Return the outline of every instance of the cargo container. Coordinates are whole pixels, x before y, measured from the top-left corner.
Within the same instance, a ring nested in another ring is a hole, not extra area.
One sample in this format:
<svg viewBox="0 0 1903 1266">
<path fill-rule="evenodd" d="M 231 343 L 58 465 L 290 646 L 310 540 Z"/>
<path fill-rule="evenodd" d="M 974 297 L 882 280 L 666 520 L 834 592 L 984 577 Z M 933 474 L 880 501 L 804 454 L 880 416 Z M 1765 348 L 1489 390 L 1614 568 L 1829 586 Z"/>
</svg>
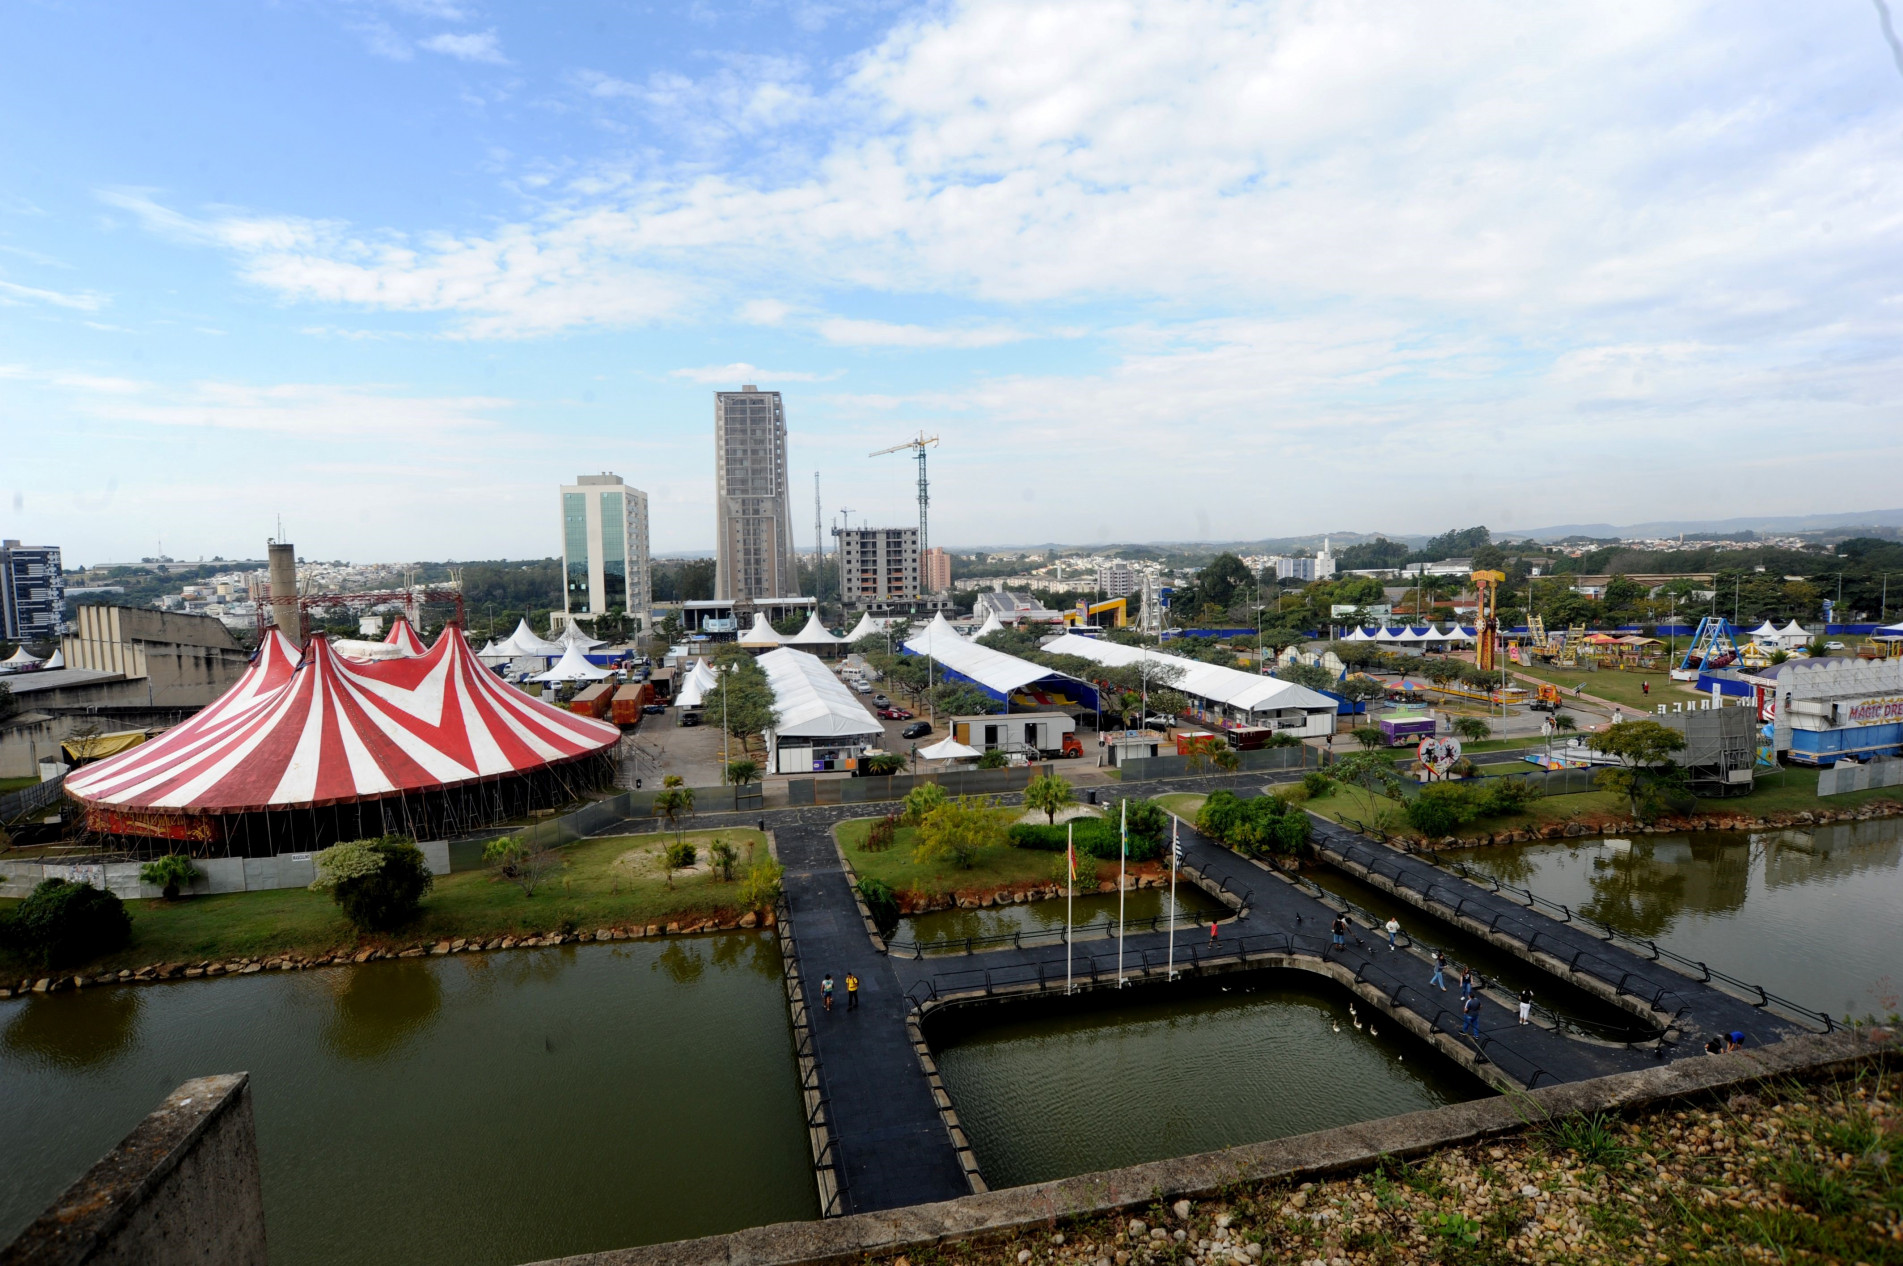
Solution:
<svg viewBox="0 0 1903 1266">
<path fill-rule="evenodd" d="M 1388 746 L 1415 743 L 1422 738 L 1434 736 L 1438 724 L 1433 714 L 1415 713 L 1397 713 L 1379 718 L 1378 725 Z"/>
<path fill-rule="evenodd" d="M 575 695 L 568 705 L 569 711 L 596 719 L 603 719 L 608 715 L 615 687 L 612 683 L 602 682 L 585 687 Z"/>
<path fill-rule="evenodd" d="M 647 682 L 619 686 L 614 692 L 612 704 L 612 722 L 623 729 L 634 729 L 639 727 L 643 714 L 643 708 L 653 699 L 653 690 Z"/>
<path fill-rule="evenodd" d="M 676 685 L 680 676 L 678 668 L 662 668 L 654 672 L 648 683 L 652 688 L 655 701 L 666 702 L 672 699 L 676 692 Z"/>
</svg>

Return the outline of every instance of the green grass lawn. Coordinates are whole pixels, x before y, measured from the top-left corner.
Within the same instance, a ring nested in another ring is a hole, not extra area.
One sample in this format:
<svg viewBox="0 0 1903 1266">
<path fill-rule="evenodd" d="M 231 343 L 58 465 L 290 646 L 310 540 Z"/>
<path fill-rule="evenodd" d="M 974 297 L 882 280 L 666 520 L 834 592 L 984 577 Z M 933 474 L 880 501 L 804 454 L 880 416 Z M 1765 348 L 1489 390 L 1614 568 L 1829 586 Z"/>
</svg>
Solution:
<svg viewBox="0 0 1903 1266">
<path fill-rule="evenodd" d="M 83 966 L 88 973 L 160 962 L 194 962 L 294 952 L 314 956 L 361 943 L 391 945 L 459 938 L 487 938 L 676 920 L 685 917 L 737 912 L 735 897 L 751 843 L 756 857 L 765 858 L 764 836 L 752 829 L 686 832 L 686 839 L 697 846 L 701 868 L 675 874 L 671 889 L 659 864 L 660 850 L 673 834 L 610 837 L 577 842 L 560 850 L 566 865 L 551 873 L 533 896 L 483 870 L 438 876 L 417 922 L 391 936 L 358 938 L 327 893 L 299 889 L 126 902 L 133 919 L 132 941 L 124 950 Z M 739 850 L 735 882 L 722 882 L 705 866 L 708 844 L 723 838 Z M 32 974 L 31 965 L 0 955 L 0 978 Z"/>
<path fill-rule="evenodd" d="M 891 848 L 869 853 L 863 846 L 875 819 L 857 819 L 839 823 L 834 830 L 850 865 L 860 878 L 876 878 L 888 884 L 895 892 L 914 891 L 934 894 L 973 890 L 991 890 L 1016 884 L 1053 882 L 1062 853 L 1020 849 L 1006 845 L 981 851 L 971 868 L 960 869 L 940 860 L 922 864 L 913 858 L 917 832 L 911 827 L 900 827 Z M 1006 821 L 1015 820 L 1021 810 L 1013 808 L 999 811 Z M 1088 860 L 1080 856 L 1080 866 Z"/>
<path fill-rule="evenodd" d="M 12 793 L 33 785 L 41 781 L 37 776 L 24 776 L 13 778 L 0 778 L 0 795 Z"/>
<path fill-rule="evenodd" d="M 1568 701 L 1572 688 L 1584 682 L 1586 693 L 1642 711 L 1654 711 L 1658 702 L 1669 703 L 1696 696 L 1696 692 L 1670 679 L 1666 672 L 1640 672 L 1609 668 L 1592 671 L 1583 668 L 1567 669 L 1544 665 L 1524 666 L 1509 665 L 1509 671 L 1561 686 Z M 1643 684 L 1650 684 L 1650 695 L 1644 694 Z"/>
<path fill-rule="evenodd" d="M 1193 822 L 1198 812 L 1207 799 L 1205 795 L 1197 793 L 1168 793 L 1153 797 L 1153 802 L 1161 806 L 1167 811 L 1184 820 Z"/>
</svg>

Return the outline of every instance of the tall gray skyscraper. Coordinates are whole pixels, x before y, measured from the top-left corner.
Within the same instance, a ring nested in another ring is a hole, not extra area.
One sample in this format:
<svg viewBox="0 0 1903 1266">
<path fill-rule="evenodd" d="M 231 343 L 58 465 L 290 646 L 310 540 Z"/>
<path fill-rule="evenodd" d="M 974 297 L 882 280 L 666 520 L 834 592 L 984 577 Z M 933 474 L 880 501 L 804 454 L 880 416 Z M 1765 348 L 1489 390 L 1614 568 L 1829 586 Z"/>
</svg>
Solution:
<svg viewBox="0 0 1903 1266">
<path fill-rule="evenodd" d="M 785 418 L 780 393 L 760 391 L 750 383 L 737 392 L 717 392 L 715 404 L 717 551 L 715 598 L 738 602 L 798 596 L 788 479 Z"/>
</svg>

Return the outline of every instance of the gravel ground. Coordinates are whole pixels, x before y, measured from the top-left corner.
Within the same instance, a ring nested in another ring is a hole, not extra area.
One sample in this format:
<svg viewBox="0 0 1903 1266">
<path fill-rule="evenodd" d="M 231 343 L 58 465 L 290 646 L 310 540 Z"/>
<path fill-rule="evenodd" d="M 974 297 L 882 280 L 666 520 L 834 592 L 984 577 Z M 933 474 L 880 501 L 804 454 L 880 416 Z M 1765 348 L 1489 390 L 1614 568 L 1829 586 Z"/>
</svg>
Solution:
<svg viewBox="0 0 1903 1266">
<path fill-rule="evenodd" d="M 1722 1263 L 1755 1262 L 1903 1263 L 1903 1114 L 1898 1073 L 1871 1068 L 1856 1078 L 1810 1085 L 1789 1084 L 1709 1106 L 1664 1110 L 1634 1118 L 1575 1119 L 1500 1140 L 1319 1184 L 1247 1186 L 1219 1199 L 1156 1205 L 1135 1218 L 1069 1222 L 1007 1242 L 936 1249 L 877 1259 L 898 1266 L 1028 1266 L 1032 1263 L 1295 1263 L 1318 1266 L 1376 1263 Z"/>
</svg>

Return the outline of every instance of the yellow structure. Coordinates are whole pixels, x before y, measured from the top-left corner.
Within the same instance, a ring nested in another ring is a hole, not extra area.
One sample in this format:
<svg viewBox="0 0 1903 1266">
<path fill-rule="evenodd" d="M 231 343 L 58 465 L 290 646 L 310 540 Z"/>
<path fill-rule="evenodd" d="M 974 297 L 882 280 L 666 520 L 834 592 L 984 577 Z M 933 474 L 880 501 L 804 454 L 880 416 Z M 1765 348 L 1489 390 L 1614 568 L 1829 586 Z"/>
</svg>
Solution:
<svg viewBox="0 0 1903 1266">
<path fill-rule="evenodd" d="M 1476 663 L 1481 669 L 1490 671 L 1497 666 L 1499 587 L 1507 577 L 1499 571 L 1473 571 L 1470 580 L 1478 596 L 1478 606 L 1476 614 L 1477 634 Z"/>
<path fill-rule="evenodd" d="M 1080 598 L 1076 610 L 1063 614 L 1066 627 L 1093 626 L 1097 624 L 1095 617 L 1102 613 L 1108 612 L 1114 615 L 1114 628 L 1124 628 L 1128 625 L 1127 599 L 1121 597 L 1107 601 L 1088 605 Z"/>
</svg>

